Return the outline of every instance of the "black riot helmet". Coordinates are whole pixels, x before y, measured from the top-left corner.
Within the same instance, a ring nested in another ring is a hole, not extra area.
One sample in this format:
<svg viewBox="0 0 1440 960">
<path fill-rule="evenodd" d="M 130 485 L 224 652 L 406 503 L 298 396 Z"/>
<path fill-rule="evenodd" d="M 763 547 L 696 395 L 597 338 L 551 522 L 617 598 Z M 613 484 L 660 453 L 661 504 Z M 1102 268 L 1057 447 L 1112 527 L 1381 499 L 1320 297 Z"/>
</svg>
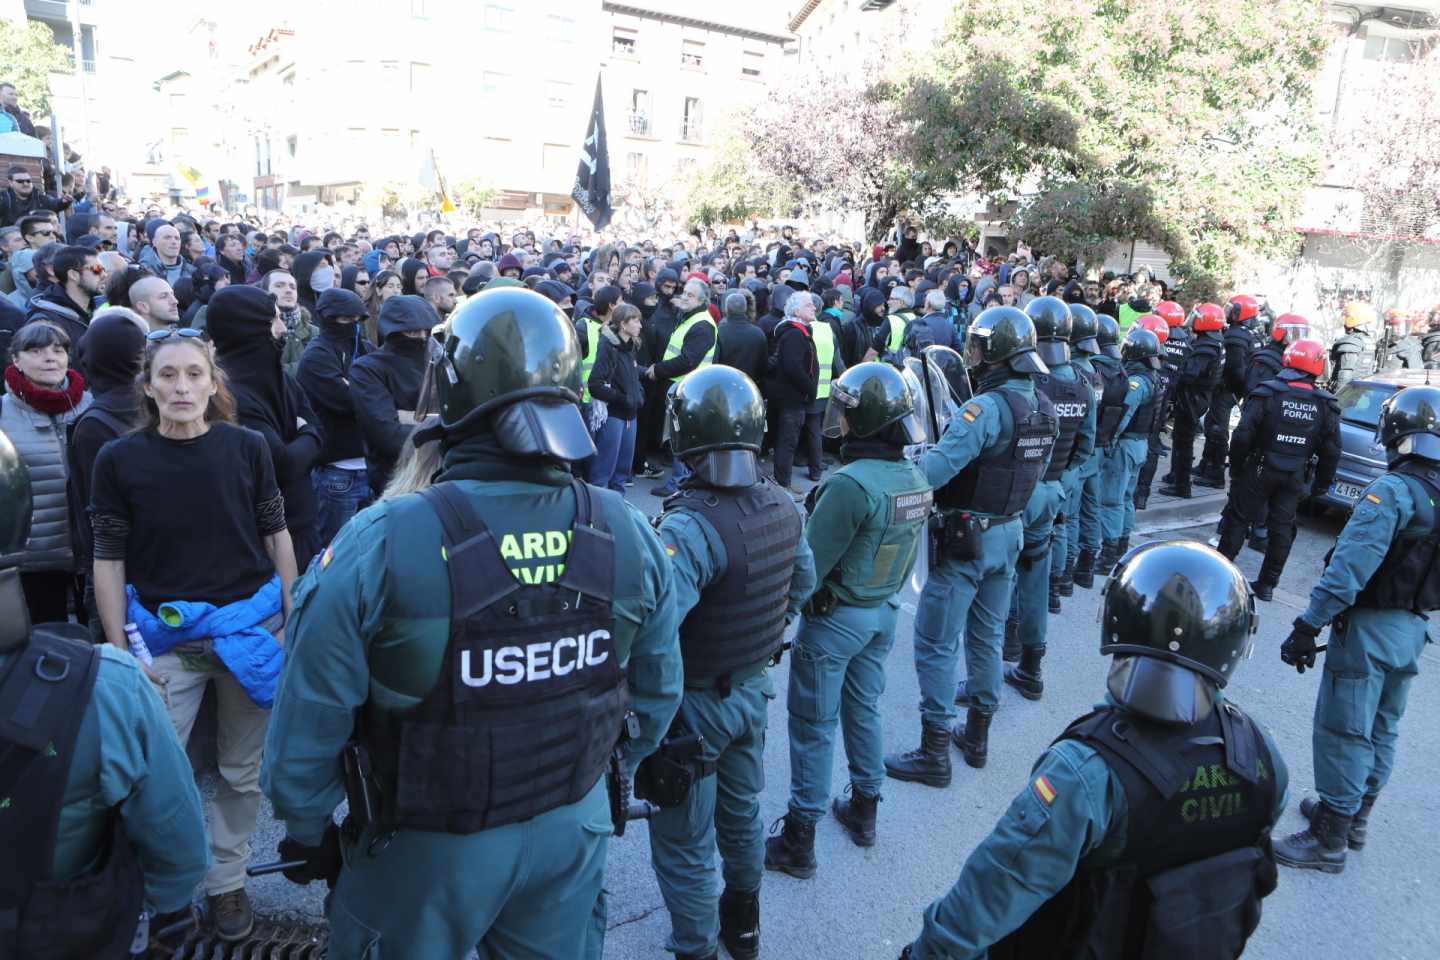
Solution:
<svg viewBox="0 0 1440 960">
<path fill-rule="evenodd" d="M 1070 339 L 1072 327 L 1072 318 L 1069 306 L 1060 298 L 1053 296 L 1042 296 L 1034 299 L 1026 307 L 1024 311 L 1034 324 L 1037 341 L 1037 351 L 1047 365 L 1064 364 L 1070 361 Z"/>
<path fill-rule="evenodd" d="M 1106 314 L 1097 314 L 1097 320 L 1098 328 L 1096 336 L 1100 354 L 1117 360 L 1121 359 L 1121 353 L 1119 345 L 1119 330 L 1117 321 L 1112 317 Z"/>
<path fill-rule="evenodd" d="M 1125 341 L 1122 352 L 1122 361 L 1126 363 L 1135 362 L 1144 364 L 1152 369 L 1157 370 L 1161 369 L 1160 346 L 1158 338 L 1152 331 L 1136 326 L 1131 329 Z"/>
<path fill-rule="evenodd" d="M 1214 703 L 1214 690 L 1226 686 L 1240 661 L 1250 655 L 1257 622 L 1252 594 L 1241 572 L 1213 548 L 1195 541 L 1177 540 L 1149 543 L 1132 549 L 1120 560 L 1103 590 L 1101 654 L 1114 656 L 1108 682 L 1110 694 L 1125 707 L 1163 721 L 1193 722 L 1206 716 Z"/>
<path fill-rule="evenodd" d="M 26 464 L 8 437 L 0 431 L 0 556 L 20 554 L 29 538 L 33 506 L 31 479 Z M 17 566 L 0 570 L 0 652 L 12 649 L 29 640 L 30 620 Z"/>
<path fill-rule="evenodd" d="M 1096 338 L 1099 330 L 1099 323 L 1095 311 L 1085 303 L 1071 303 L 1069 307 L 1071 318 L 1070 344 L 1075 352 L 1082 355 L 1094 355 L 1100 353 L 1100 346 Z"/>
<path fill-rule="evenodd" d="M 989 369 L 1005 366 L 1012 372 L 1022 374 L 1049 373 L 1049 368 L 1036 351 L 1036 335 L 1034 323 L 1022 310 L 1009 306 L 993 306 L 984 310 L 969 325 L 966 336 L 967 359 L 969 366 L 979 374 Z"/>
<path fill-rule="evenodd" d="M 1415 386 L 1402 389 L 1391 395 L 1382 405 L 1377 440 L 1385 447 L 1388 462 L 1393 465 L 1406 458 L 1417 457 L 1432 461 L 1440 461 L 1440 388 L 1429 386 Z"/>
<path fill-rule="evenodd" d="M 958 405 L 972 398 L 973 390 L 964 361 L 960 354 L 952 348 L 936 344 L 924 348 L 921 352 L 922 356 L 941 373 L 949 387 L 954 401 Z"/>
<path fill-rule="evenodd" d="M 553 301 L 522 286 L 492 286 L 467 299 L 448 319 L 434 381 L 440 408 L 440 425 L 416 435 L 419 443 L 441 434 L 452 441 L 474 433 L 492 432 L 503 449 L 518 456 L 575 461 L 594 455 L 595 449 L 579 407 L 581 388 L 581 353 L 573 324 Z"/>
<path fill-rule="evenodd" d="M 824 434 L 830 438 L 891 439 L 880 435 L 887 427 L 896 426 L 898 446 L 924 442 L 927 435 L 926 427 L 916 412 L 916 400 L 911 382 L 898 370 L 889 364 L 871 361 L 852 366 L 833 382 L 823 428 Z"/>
<path fill-rule="evenodd" d="M 668 400 L 671 444 L 675 455 L 689 460 L 696 475 L 705 484 L 716 487 L 749 487 L 758 482 L 759 476 L 756 460 L 765 434 L 766 424 L 764 403 L 759 389 L 747 375 L 737 369 L 722 365 L 710 365 L 688 374 L 674 388 Z"/>
</svg>

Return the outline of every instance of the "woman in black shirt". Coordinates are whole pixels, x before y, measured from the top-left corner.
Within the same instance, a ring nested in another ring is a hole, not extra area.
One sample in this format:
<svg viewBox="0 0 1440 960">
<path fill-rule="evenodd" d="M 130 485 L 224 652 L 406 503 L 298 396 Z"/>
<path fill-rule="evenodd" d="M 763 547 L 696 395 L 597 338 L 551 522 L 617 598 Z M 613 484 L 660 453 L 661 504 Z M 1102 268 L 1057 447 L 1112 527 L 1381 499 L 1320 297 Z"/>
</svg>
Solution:
<svg viewBox="0 0 1440 960">
<path fill-rule="evenodd" d="M 150 333 L 142 366 L 142 427 L 103 446 L 94 466 L 91 507 L 96 602 L 107 640 L 124 651 L 130 647 L 127 629 L 143 623 L 142 635 L 155 658 L 146 671 L 159 685 L 180 742 L 187 742 L 207 684 L 214 681 L 217 695 L 219 784 L 211 820 L 212 863 L 205 882 L 220 937 L 235 941 L 248 935 L 254 922 L 244 888 L 249 838 L 259 813 L 261 756 L 276 676 L 258 683 L 254 664 L 277 666 L 296 565 L 285 521 L 284 499 L 276 484 L 267 443 L 260 434 L 233 424 L 234 406 L 209 347 L 195 330 Z M 177 642 L 156 624 L 158 616 L 171 627 L 208 622 L 216 607 L 231 615 L 225 637 L 202 634 Z M 237 644 L 244 646 L 244 658 L 232 656 Z"/>
</svg>

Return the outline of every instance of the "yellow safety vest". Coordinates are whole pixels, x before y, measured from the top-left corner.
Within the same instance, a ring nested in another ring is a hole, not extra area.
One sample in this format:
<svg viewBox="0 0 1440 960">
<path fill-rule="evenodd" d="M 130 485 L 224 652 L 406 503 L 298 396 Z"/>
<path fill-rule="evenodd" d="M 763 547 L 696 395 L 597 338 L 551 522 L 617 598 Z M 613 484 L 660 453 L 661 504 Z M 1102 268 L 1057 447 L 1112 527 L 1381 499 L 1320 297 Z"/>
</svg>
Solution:
<svg viewBox="0 0 1440 960">
<path fill-rule="evenodd" d="M 662 360 L 668 361 L 680 357 L 685 339 L 692 326 L 701 322 L 714 324 L 707 310 L 701 310 L 694 314 L 677 328 L 670 337 Z M 713 363 L 718 337 L 718 332 L 708 351 L 695 368 L 700 369 Z M 684 377 L 676 378 L 677 383 Z"/>
<path fill-rule="evenodd" d="M 905 329 L 909 322 L 914 318 L 913 314 L 907 311 L 902 311 L 890 316 L 890 331 L 888 347 L 890 353 L 897 353 L 902 349 Z"/>
<path fill-rule="evenodd" d="M 825 400 L 830 396 L 835 348 L 834 331 L 826 320 L 818 318 L 811 326 L 819 369 L 819 377 L 816 394 L 816 400 Z"/>
<path fill-rule="evenodd" d="M 603 324 L 599 321 L 586 317 L 585 321 L 587 326 L 587 351 L 583 359 L 581 372 L 582 376 L 581 402 L 588 402 L 590 398 L 588 391 L 588 381 L 597 357 Z"/>
</svg>

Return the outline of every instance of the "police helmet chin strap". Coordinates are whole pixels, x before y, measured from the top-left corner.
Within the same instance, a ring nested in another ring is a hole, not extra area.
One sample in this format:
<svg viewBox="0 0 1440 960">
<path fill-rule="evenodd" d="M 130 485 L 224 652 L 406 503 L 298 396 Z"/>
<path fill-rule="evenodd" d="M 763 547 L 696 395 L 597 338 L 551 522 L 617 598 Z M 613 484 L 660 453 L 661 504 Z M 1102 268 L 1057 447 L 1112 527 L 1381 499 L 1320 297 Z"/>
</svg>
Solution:
<svg viewBox="0 0 1440 960">
<path fill-rule="evenodd" d="M 28 642 L 32 626 L 20 579 L 18 567 L 0 570 L 0 654 L 16 649 Z"/>
</svg>

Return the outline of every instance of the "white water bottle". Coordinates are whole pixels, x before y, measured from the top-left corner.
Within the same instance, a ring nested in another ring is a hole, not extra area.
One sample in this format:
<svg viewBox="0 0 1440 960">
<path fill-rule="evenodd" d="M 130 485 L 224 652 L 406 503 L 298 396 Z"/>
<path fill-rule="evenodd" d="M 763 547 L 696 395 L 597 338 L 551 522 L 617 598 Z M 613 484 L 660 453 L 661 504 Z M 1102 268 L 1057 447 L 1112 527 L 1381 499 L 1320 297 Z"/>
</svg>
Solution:
<svg viewBox="0 0 1440 960">
<path fill-rule="evenodd" d="M 130 653 L 147 666 L 152 666 L 154 661 L 151 653 L 135 623 L 126 623 L 124 628 Z"/>
</svg>

